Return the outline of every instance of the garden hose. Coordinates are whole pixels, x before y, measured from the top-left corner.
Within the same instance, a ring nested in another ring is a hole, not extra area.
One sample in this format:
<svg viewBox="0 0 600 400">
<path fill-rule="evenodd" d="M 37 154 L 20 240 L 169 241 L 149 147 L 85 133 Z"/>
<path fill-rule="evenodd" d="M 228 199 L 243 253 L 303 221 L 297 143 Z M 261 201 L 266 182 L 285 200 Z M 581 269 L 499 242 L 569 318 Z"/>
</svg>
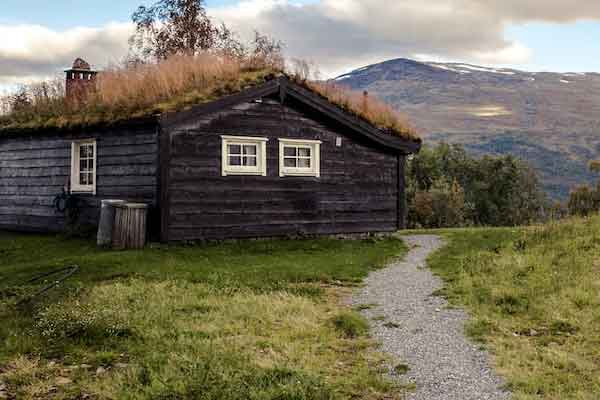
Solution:
<svg viewBox="0 0 600 400">
<path fill-rule="evenodd" d="M 66 280 L 72 276 L 78 271 L 80 267 L 76 265 L 67 267 L 48 272 L 34 277 L 23 283 L 25 284 L 30 284 L 51 276 L 59 275 L 59 278 L 55 280 L 47 286 L 41 289 L 29 297 L 21 300 L 16 303 L 17 307 L 18 306 L 29 303 L 33 300 L 42 295 L 46 293 L 52 289 L 58 286 Z"/>
</svg>

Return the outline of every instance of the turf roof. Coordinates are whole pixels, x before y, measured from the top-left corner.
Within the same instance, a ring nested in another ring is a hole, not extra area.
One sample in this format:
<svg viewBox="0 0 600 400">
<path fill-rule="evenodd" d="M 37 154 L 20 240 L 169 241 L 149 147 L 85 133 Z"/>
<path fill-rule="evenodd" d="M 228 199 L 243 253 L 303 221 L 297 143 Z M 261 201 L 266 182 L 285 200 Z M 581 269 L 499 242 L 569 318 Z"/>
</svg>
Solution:
<svg viewBox="0 0 600 400">
<path fill-rule="evenodd" d="M 118 125 L 123 123 L 144 121 L 165 113 L 173 113 L 185 110 L 197 105 L 209 103 L 223 97 L 236 94 L 260 85 L 284 75 L 268 68 L 258 70 L 241 72 L 235 79 L 222 79 L 204 87 L 198 87 L 164 98 L 152 104 L 145 105 L 109 107 L 101 104 L 85 105 L 73 108 L 65 104 L 62 108 L 34 113 L 14 113 L 0 117 L 0 136 L 20 134 L 33 134 L 49 131 L 87 129 L 97 127 Z M 328 89 L 328 85 L 310 82 L 288 77 L 293 82 L 315 93 L 348 113 L 369 123 L 384 133 L 393 135 L 412 142 L 418 143 L 422 142 L 415 130 L 402 120 L 389 115 L 380 118 L 374 113 L 365 113 L 361 106 L 350 100 L 356 93 L 343 94 L 343 90 L 336 88 L 335 95 Z"/>
</svg>

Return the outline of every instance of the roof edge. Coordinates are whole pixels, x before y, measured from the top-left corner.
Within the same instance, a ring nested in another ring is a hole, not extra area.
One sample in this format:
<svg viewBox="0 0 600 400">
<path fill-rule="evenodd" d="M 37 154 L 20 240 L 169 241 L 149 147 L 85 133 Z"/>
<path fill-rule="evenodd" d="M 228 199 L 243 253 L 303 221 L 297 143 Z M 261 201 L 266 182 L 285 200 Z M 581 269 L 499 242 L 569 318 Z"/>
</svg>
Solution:
<svg viewBox="0 0 600 400">
<path fill-rule="evenodd" d="M 319 112 L 324 114 L 355 131 L 378 145 L 406 154 L 418 153 L 421 147 L 421 143 L 387 133 L 361 118 L 351 114 L 314 91 L 302 86 L 287 76 L 282 75 L 265 83 L 232 95 L 227 96 L 210 102 L 194 106 L 187 110 L 167 113 L 159 117 L 159 122 L 164 129 L 169 129 L 177 125 L 183 125 L 188 121 L 201 115 L 218 112 L 224 108 L 232 106 L 259 98 L 279 93 L 282 100 L 289 95 Z"/>
<path fill-rule="evenodd" d="M 85 133 L 93 132 L 102 129 L 114 129 L 137 128 L 158 125 L 158 116 L 154 115 L 146 116 L 117 120 L 118 121 L 103 121 L 86 124 L 77 124 L 62 126 L 52 126 L 29 128 L 8 128 L 0 130 L 0 141 L 4 138 L 58 134 Z"/>
<path fill-rule="evenodd" d="M 356 131 L 379 145 L 407 154 L 419 153 L 422 145 L 422 141 L 414 141 L 391 134 L 385 132 L 371 123 L 359 117 L 352 114 L 333 103 L 317 92 L 301 85 L 286 77 L 282 77 L 279 79 L 285 79 L 285 92 L 300 101 L 329 116 L 339 122 Z"/>
</svg>

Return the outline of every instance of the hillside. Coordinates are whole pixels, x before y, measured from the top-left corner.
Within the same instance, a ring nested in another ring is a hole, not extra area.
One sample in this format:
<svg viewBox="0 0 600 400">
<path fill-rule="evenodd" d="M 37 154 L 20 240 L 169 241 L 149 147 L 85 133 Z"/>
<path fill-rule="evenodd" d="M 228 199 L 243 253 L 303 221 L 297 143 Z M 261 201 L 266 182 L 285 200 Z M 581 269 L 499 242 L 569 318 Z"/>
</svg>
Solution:
<svg viewBox="0 0 600 400">
<path fill-rule="evenodd" d="M 463 144 L 471 151 L 477 154 L 494 153 L 515 155 L 530 162 L 539 172 L 546 189 L 555 198 L 564 198 L 575 185 L 593 181 L 595 177 L 586 170 L 588 161 L 600 155 L 600 73 L 573 73 L 527 72 L 511 69 L 495 69 L 466 64 L 446 63 L 423 63 L 405 59 L 397 59 L 359 69 L 336 78 L 338 82 L 353 89 L 368 90 L 408 115 L 423 132 L 421 136 L 429 143 L 444 141 Z"/>
<path fill-rule="evenodd" d="M 538 226 L 518 228 L 465 229 L 442 231 L 448 245 L 429 259 L 429 267 L 447 283 L 442 293 L 453 306 L 466 308 L 472 318 L 465 326 L 465 332 L 493 353 L 495 370 L 506 379 L 507 386 L 513 393 L 512 400 L 597 399 L 600 392 L 600 347 L 598 341 L 600 330 L 600 241 L 600 216 L 596 215 L 585 219 L 575 218 Z"/>
</svg>

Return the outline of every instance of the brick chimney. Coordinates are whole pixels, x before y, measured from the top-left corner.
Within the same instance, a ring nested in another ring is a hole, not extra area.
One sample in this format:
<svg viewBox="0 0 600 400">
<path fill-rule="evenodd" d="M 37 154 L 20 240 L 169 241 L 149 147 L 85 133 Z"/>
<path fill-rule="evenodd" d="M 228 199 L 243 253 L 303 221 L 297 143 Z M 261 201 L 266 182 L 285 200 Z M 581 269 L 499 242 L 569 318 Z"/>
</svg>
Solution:
<svg viewBox="0 0 600 400">
<path fill-rule="evenodd" d="M 66 95 L 67 101 L 75 101 L 80 102 L 85 100 L 89 92 L 95 89 L 96 84 L 97 72 L 91 69 L 90 64 L 78 57 L 74 62 L 72 68 L 65 70 L 66 76 Z"/>
</svg>

